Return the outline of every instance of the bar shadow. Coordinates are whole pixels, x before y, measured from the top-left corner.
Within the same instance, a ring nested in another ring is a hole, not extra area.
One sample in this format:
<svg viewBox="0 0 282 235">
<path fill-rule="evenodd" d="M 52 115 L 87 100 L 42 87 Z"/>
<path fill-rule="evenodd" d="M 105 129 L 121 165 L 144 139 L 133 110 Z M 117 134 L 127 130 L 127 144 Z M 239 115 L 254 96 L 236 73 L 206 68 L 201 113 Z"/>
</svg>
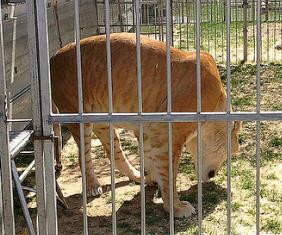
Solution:
<svg viewBox="0 0 282 235">
<path fill-rule="evenodd" d="M 140 234 L 141 230 L 141 194 L 140 192 L 131 199 L 131 200 L 123 202 L 116 212 L 117 224 L 117 234 Z M 157 187 L 146 187 L 146 234 L 169 234 L 169 214 L 164 211 L 161 203 L 153 202 L 153 198 L 156 198 Z M 59 211 L 58 223 L 59 225 L 59 234 L 83 234 L 83 216 L 81 208 L 82 204 L 82 196 L 79 194 L 75 194 L 67 198 L 67 201 L 70 206 L 70 209 L 66 211 Z M 226 189 L 212 182 L 203 184 L 203 219 L 213 212 L 219 203 L 226 199 Z M 112 234 L 112 216 L 95 216 L 88 212 L 88 226 L 90 234 Z M 197 227 L 197 214 L 187 218 L 180 219 L 178 218 L 175 219 L 175 232 L 183 232 L 192 227 Z M 180 192 L 180 196 L 181 200 L 187 200 L 197 209 L 197 185 L 193 185 L 192 187 L 185 191 Z M 103 206 L 99 206 L 98 210 L 103 210 Z"/>
</svg>

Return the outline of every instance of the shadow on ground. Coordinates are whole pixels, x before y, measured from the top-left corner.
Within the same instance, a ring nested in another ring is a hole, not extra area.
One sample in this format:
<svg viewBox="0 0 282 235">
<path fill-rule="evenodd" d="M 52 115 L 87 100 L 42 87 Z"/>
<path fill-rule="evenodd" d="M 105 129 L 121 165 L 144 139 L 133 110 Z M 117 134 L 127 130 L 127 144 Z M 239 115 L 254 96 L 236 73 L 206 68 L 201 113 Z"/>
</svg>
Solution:
<svg viewBox="0 0 282 235">
<path fill-rule="evenodd" d="M 125 201 L 117 211 L 116 213 L 117 223 L 117 234 L 140 234 L 141 222 L 141 193 L 139 193 L 131 200 Z M 154 203 L 153 199 L 156 195 L 157 187 L 146 187 L 146 234 L 169 234 L 169 214 L 164 211 L 161 203 Z M 66 198 L 70 206 L 70 209 L 66 211 L 59 210 L 59 234 L 83 234 L 83 216 L 81 208 L 82 202 L 82 197 L 79 193 Z M 211 182 L 203 185 L 203 218 L 207 217 L 209 214 L 213 212 L 217 205 L 226 198 L 226 190 L 220 186 Z M 112 234 L 112 216 L 89 216 L 88 220 L 89 234 Z M 176 232 L 185 232 L 190 226 L 197 227 L 197 215 L 195 215 L 187 219 L 175 219 L 175 228 Z M 197 208 L 197 185 L 193 185 L 189 190 L 180 192 L 180 198 L 183 200 L 187 200 L 192 203 L 195 208 Z M 121 182 L 119 186 L 117 183 L 116 187 L 119 187 L 126 182 Z"/>
</svg>

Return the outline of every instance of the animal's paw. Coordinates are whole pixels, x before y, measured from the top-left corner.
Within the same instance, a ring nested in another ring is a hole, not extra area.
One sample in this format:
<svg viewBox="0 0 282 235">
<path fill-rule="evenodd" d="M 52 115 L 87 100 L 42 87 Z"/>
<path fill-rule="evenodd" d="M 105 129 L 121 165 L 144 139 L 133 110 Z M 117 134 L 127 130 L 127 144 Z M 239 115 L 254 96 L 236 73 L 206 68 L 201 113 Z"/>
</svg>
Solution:
<svg viewBox="0 0 282 235">
<path fill-rule="evenodd" d="M 102 187 L 100 186 L 96 186 L 98 187 L 91 187 L 87 188 L 87 197 L 91 197 L 95 196 L 100 195 L 103 193 Z"/>
<path fill-rule="evenodd" d="M 183 217 L 187 218 L 191 216 L 191 215 L 196 213 L 195 209 L 189 202 L 185 201 L 180 201 L 174 205 L 174 217 L 183 218 Z"/>
</svg>

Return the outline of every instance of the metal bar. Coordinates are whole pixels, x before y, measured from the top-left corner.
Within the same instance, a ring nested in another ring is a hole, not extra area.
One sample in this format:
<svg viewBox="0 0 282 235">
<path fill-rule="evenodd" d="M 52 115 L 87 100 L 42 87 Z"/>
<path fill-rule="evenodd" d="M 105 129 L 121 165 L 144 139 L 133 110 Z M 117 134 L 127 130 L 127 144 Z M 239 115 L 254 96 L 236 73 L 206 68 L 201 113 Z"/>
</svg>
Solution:
<svg viewBox="0 0 282 235">
<path fill-rule="evenodd" d="M 75 32 L 76 54 L 77 71 L 78 93 L 78 104 L 79 114 L 82 115 L 83 113 L 83 92 L 82 77 L 81 60 L 80 39 L 80 31 L 79 10 L 79 0 L 75 0 L 74 4 L 75 4 Z M 84 124 L 80 123 L 79 127 L 80 133 L 80 153 L 81 161 L 82 181 L 82 185 L 83 207 L 83 231 L 85 235 L 89 234 L 88 233 L 87 207 L 87 202 L 86 181 L 86 172 L 85 157 L 85 153 Z"/>
<path fill-rule="evenodd" d="M 260 66 L 261 60 L 261 0 L 257 0 L 257 6 L 256 13 L 257 11 L 256 20 L 256 30 L 257 34 L 256 36 L 257 40 L 256 45 L 256 67 L 257 71 L 256 76 L 256 113 L 260 115 L 260 107 L 261 91 L 260 82 L 261 64 Z M 259 235 L 260 231 L 260 121 L 257 121 L 256 124 L 256 234 Z"/>
<path fill-rule="evenodd" d="M 52 109 L 51 104 L 51 90 L 50 77 L 49 54 L 48 34 L 47 13 L 45 0 L 36 0 L 36 8 L 37 32 L 38 40 L 37 42 L 39 51 L 38 49 L 39 69 L 40 86 L 41 104 L 41 113 L 43 133 L 44 136 L 51 135 L 53 131 L 52 126 L 47 121 Z M 46 140 L 42 141 L 43 145 L 45 172 L 46 200 L 46 217 L 47 233 L 49 234 L 56 235 L 58 231 L 57 228 L 57 211 L 56 200 L 55 177 L 55 173 L 53 161 L 54 161 L 54 147 L 51 141 Z"/>
<path fill-rule="evenodd" d="M 201 43 L 200 39 L 201 35 L 201 30 L 200 26 L 201 20 L 201 2 L 202 1 L 198 0 L 196 2 L 196 66 L 197 98 L 197 111 L 198 115 L 202 110 L 201 89 L 201 62 L 200 53 L 201 55 L 200 49 Z M 202 163 L 201 132 L 201 123 L 197 121 L 197 170 L 198 176 L 197 174 L 198 180 L 198 234 L 201 235 L 202 233 Z"/>
<path fill-rule="evenodd" d="M 226 111 L 229 115 L 231 111 L 231 71 L 230 67 L 231 63 L 231 44 L 230 46 L 231 40 L 230 36 L 231 24 L 231 4 L 230 0 L 226 0 L 226 58 L 227 80 L 227 104 Z M 227 234 L 231 234 L 231 129 L 232 123 L 228 120 L 227 127 Z"/>
<path fill-rule="evenodd" d="M 36 26 L 36 18 L 35 20 L 36 10 L 35 1 L 29 0 L 26 3 L 27 21 L 28 37 L 29 53 L 29 57 L 31 60 L 30 67 L 32 98 L 33 102 L 32 103 L 33 129 L 35 134 L 42 135 L 41 109 L 39 89 L 40 89 L 39 80 L 39 72 L 38 63 L 39 65 L 37 54 L 38 54 Z M 35 173 L 36 179 L 36 190 L 37 198 L 36 196 L 37 210 L 37 230 L 38 234 L 42 235 L 46 235 L 46 219 L 45 214 L 46 203 L 45 196 L 46 192 L 45 181 L 44 162 L 43 147 L 41 141 L 35 139 L 34 144 L 34 152 L 36 169 Z"/>
<path fill-rule="evenodd" d="M 12 97 L 11 97 L 9 101 L 11 102 L 9 103 L 12 103 L 18 100 L 19 99 L 29 91 L 31 90 L 31 85 L 28 85 L 25 87 L 19 92 Z"/>
<path fill-rule="evenodd" d="M 9 151 L 9 142 L 8 127 L 6 122 L 7 116 L 7 106 L 6 85 L 5 68 L 4 45 L 3 37 L 2 18 L 2 10 L 0 13 L 0 46 L 1 44 L 0 53 L 0 113 L 0 145 L 1 171 L 2 185 L 3 207 L 4 216 L 3 220 L 4 224 L 4 233 L 11 235 L 15 234 L 15 227 L 13 201 L 12 184 L 11 163 Z M 1 2 L 0 7 L 1 9 Z"/>
<path fill-rule="evenodd" d="M 138 114 L 141 114 L 143 109 L 142 104 L 142 75 L 141 58 L 141 54 L 140 35 L 140 12 L 141 8 L 140 7 L 139 0 L 136 0 L 136 54 L 137 72 L 137 79 L 138 91 L 137 89 L 138 97 Z"/>
<path fill-rule="evenodd" d="M 172 32 L 171 25 L 172 25 L 171 18 L 171 0 L 166 0 L 166 66 L 167 88 L 167 114 L 170 114 L 172 110 L 172 94 L 171 61 L 171 42 L 172 38 L 171 36 Z M 169 179 L 169 201 L 170 223 L 170 234 L 173 235 L 174 233 L 174 213 L 173 208 L 174 210 L 173 185 L 173 175 L 172 144 L 172 123 L 168 122 L 168 147 Z"/>
<path fill-rule="evenodd" d="M 32 119 L 7 119 L 6 122 L 16 123 L 21 122 L 32 122 Z"/>
<path fill-rule="evenodd" d="M 143 109 L 142 104 L 142 75 L 141 58 L 141 54 L 140 33 L 140 7 L 139 0 L 136 0 L 136 52 L 137 74 L 138 91 L 137 89 L 138 97 L 138 115 L 140 115 L 141 114 Z M 144 130 L 143 129 L 143 125 L 141 122 L 139 125 L 139 143 L 140 165 L 140 171 L 141 183 L 140 187 L 141 193 L 141 235 L 145 235 L 146 233 L 146 226 L 145 228 L 146 223 L 145 202 L 145 185 L 144 176 L 145 178 L 144 169 L 144 151 L 143 134 Z"/>
<path fill-rule="evenodd" d="M 141 235 L 145 235 L 146 233 L 146 220 L 145 203 L 145 176 L 144 172 L 145 172 L 144 153 L 144 141 L 143 136 L 144 138 L 143 132 L 144 134 L 143 127 L 143 123 L 140 123 L 139 126 L 139 145 L 140 163 L 140 168 L 141 186 L 140 184 L 141 190 Z"/>
<path fill-rule="evenodd" d="M 17 17 L 14 17 L 15 9 L 15 4 L 12 4 L 11 8 L 11 12 L 10 19 L 14 20 L 13 21 L 13 28 L 12 43 L 11 68 L 10 87 L 14 83 L 15 77 L 15 69 L 16 49 L 16 45 L 17 27 Z M 12 102 L 7 102 L 9 103 L 8 112 L 8 117 L 11 118 L 12 118 L 13 110 L 13 104 Z M 11 93 L 11 91 L 8 92 L 8 97 L 9 101 L 10 101 Z M 9 130 L 10 132 L 12 128 L 12 124 L 10 122 L 9 124 Z"/>
<path fill-rule="evenodd" d="M 224 112 L 202 112 L 201 114 L 193 113 L 172 113 L 168 115 L 165 113 L 144 113 L 140 115 L 136 113 L 115 113 L 111 114 L 105 113 L 86 113 L 81 115 L 77 114 L 71 114 L 67 113 L 55 114 L 50 115 L 49 120 L 50 123 L 77 123 L 81 122 L 85 123 L 94 122 L 192 122 L 199 121 L 203 122 L 210 121 L 264 121 L 268 120 L 271 121 L 278 121 L 282 120 L 282 111 L 278 111 L 274 112 L 260 112 L 259 114 L 255 112 L 231 112 L 229 115 Z"/>
<path fill-rule="evenodd" d="M 116 204 L 115 195 L 115 164 L 114 145 L 114 132 L 113 123 L 110 123 L 109 126 L 110 135 L 109 133 L 110 143 L 110 148 L 111 158 L 110 156 L 111 162 L 111 193 L 112 211 L 112 234 L 115 235 L 117 234 L 116 215 L 116 209 L 115 202 Z"/>
<path fill-rule="evenodd" d="M 4 220 L 2 219 L 4 219 L 3 215 L 4 217 L 3 204 L 3 200 L 2 187 L 0 187 L 0 234 L 4 234 Z M 2 179 L 1 168 L 0 171 L 0 185 L 2 185 Z"/>
<path fill-rule="evenodd" d="M 106 23 L 105 21 L 106 37 L 106 43 L 107 63 L 107 67 L 108 89 L 108 100 L 109 114 L 111 115 L 113 112 L 113 105 L 112 84 L 112 73 L 111 56 L 110 35 L 110 27 L 109 23 L 110 21 L 109 10 L 110 12 L 109 0 L 105 0 L 105 17 Z M 110 150 L 111 158 L 110 156 L 111 162 L 111 185 L 112 207 L 112 231 L 113 235 L 117 234 L 116 217 L 115 196 L 115 165 L 114 144 L 114 136 L 113 123 L 109 123 L 110 135 Z"/>
<path fill-rule="evenodd" d="M 29 165 L 20 176 L 19 179 L 19 180 L 21 184 L 28 175 L 32 169 L 35 165 L 35 160 L 33 160 Z"/>
<path fill-rule="evenodd" d="M 247 61 L 248 59 L 248 21 L 247 17 L 248 11 L 248 0 L 243 0 L 243 26 L 244 24 L 243 29 L 243 46 L 244 44 L 243 49 L 243 61 Z"/>
<path fill-rule="evenodd" d="M 34 229 L 30 214 L 28 209 L 25 197 L 23 191 L 22 185 L 21 185 L 17 170 L 14 160 L 12 160 L 12 171 L 13 177 L 15 184 L 16 189 L 19 197 L 21 206 L 24 216 L 27 226 L 28 230 L 30 235 L 34 235 L 36 234 Z"/>
</svg>

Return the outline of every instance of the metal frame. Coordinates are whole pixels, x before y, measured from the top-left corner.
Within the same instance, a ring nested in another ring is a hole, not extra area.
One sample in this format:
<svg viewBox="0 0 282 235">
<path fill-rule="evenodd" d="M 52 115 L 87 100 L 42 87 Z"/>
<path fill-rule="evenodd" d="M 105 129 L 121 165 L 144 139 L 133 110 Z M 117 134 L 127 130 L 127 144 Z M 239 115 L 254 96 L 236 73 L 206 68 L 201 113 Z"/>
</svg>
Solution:
<svg viewBox="0 0 282 235">
<path fill-rule="evenodd" d="M 227 85 L 227 103 L 226 112 L 210 113 L 202 112 L 201 103 L 201 72 L 200 61 L 201 31 L 201 0 L 196 0 L 196 26 L 195 30 L 196 60 L 197 102 L 197 112 L 189 113 L 176 113 L 172 112 L 171 104 L 172 100 L 171 91 L 172 80 L 171 75 L 171 60 L 170 47 L 172 43 L 173 32 L 172 28 L 173 24 L 170 13 L 171 9 L 171 0 L 166 0 L 165 4 L 166 12 L 166 58 L 167 68 L 166 72 L 167 84 L 167 113 L 144 113 L 142 107 L 142 93 L 141 50 L 140 40 L 141 26 L 140 1 L 136 0 L 135 24 L 136 30 L 137 81 L 138 85 L 138 113 L 113 113 L 112 89 L 110 33 L 111 29 L 110 22 L 110 5 L 109 0 L 105 0 L 105 29 L 106 35 L 109 109 L 109 113 L 83 113 L 83 99 L 81 65 L 80 42 L 79 1 L 75 0 L 75 36 L 77 59 L 77 65 L 79 113 L 69 114 L 52 114 L 51 109 L 51 99 L 50 84 L 46 6 L 45 0 L 27 0 L 28 15 L 28 29 L 30 56 L 33 62 L 31 68 L 33 81 L 32 85 L 33 95 L 33 115 L 35 136 L 49 136 L 53 134 L 52 123 L 80 123 L 80 135 L 82 162 L 83 204 L 83 220 L 84 234 L 88 234 L 85 161 L 84 150 L 84 123 L 92 123 L 105 122 L 109 123 L 109 131 L 111 155 L 111 181 L 112 211 L 112 233 L 117 235 L 116 220 L 115 195 L 114 154 L 113 123 L 118 122 L 134 122 L 139 124 L 139 136 L 141 176 L 141 234 L 146 234 L 145 194 L 144 177 L 143 122 L 168 122 L 169 195 L 170 225 L 170 234 L 174 234 L 173 197 L 172 125 L 173 122 L 197 122 L 198 201 L 198 234 L 202 234 L 202 180 L 201 126 L 204 121 L 224 121 L 228 122 L 227 136 L 227 234 L 231 234 L 231 158 L 231 121 L 240 120 L 256 121 L 257 125 L 256 148 L 256 157 L 257 161 L 256 172 L 256 233 L 259 234 L 260 226 L 260 121 L 282 121 L 282 111 L 272 112 L 260 112 L 260 74 L 261 52 L 261 0 L 257 0 L 256 9 L 256 40 L 256 63 L 257 67 L 256 92 L 257 96 L 256 112 L 232 112 L 230 107 L 231 99 L 230 93 L 231 87 L 230 29 L 231 19 L 231 2 L 226 0 L 226 49 Z M 38 234 L 58 234 L 57 221 L 55 179 L 53 161 L 53 142 L 46 140 L 35 140 L 36 169 L 38 217 Z M 4 212 L 4 228 L 6 234 L 14 234 L 13 200 L 11 188 L 11 170 L 8 147 L 0 149 L 1 159 L 1 170 L 3 180 L 2 191 Z M 8 143 L 5 107 L 0 112 L 0 135 L 1 147 Z M 6 104 L 5 89 L 5 80 L 0 82 L 0 103 Z M 0 59 L 0 76 L 5 78 L 3 48 L 1 48 Z M 0 40 L 3 41 L 2 24 L 0 24 Z"/>
<path fill-rule="evenodd" d="M 1 44 L 0 53 L 0 143 L 1 149 L 0 147 L 1 169 L 1 177 L 2 185 L 1 183 L 2 190 L 1 200 L 3 203 L 3 212 L 0 212 L 3 216 L 3 225 L 1 226 L 5 233 L 11 235 L 15 234 L 15 228 L 14 213 L 13 202 L 12 183 L 11 162 L 9 152 L 9 143 L 8 126 L 6 121 L 8 116 L 7 112 L 6 114 L 7 106 L 6 81 L 5 72 L 4 49 L 3 46 L 4 44 L 3 37 L 2 20 L 0 20 L 0 46 Z M 2 10 L 0 13 L 0 19 L 2 19 Z M 0 10 L 1 8 L 1 2 L 0 4 Z"/>
</svg>

